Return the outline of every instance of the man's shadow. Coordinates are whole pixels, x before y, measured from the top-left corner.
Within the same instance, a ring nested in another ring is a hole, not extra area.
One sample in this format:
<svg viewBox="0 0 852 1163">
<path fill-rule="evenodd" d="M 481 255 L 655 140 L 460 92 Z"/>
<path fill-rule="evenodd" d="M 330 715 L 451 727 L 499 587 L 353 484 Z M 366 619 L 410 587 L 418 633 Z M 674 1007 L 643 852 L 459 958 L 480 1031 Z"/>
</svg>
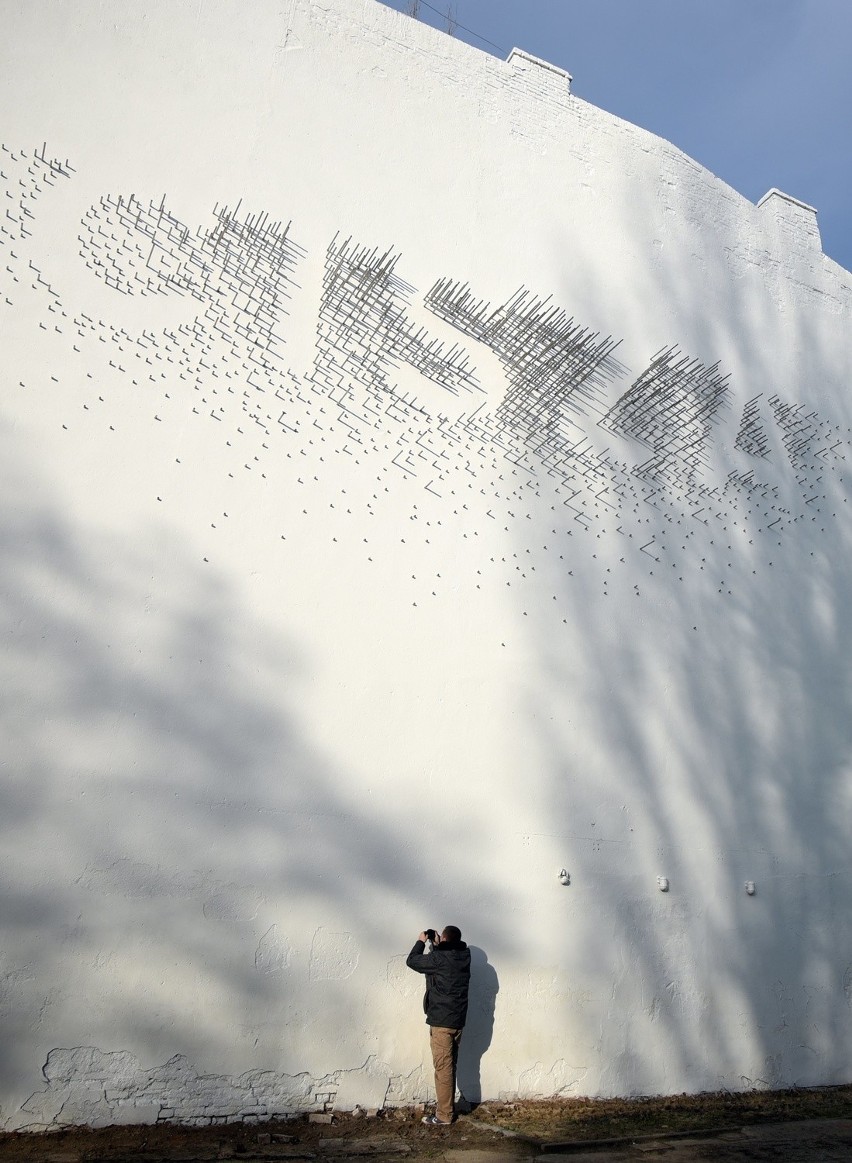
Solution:
<svg viewBox="0 0 852 1163">
<path fill-rule="evenodd" d="M 488 961 L 486 953 L 480 948 L 471 946 L 471 972 L 468 1009 L 466 1023 L 459 1047 L 456 1078 L 461 1100 L 458 1106 L 460 1110 L 472 1109 L 482 1101 L 481 1075 L 481 1062 L 492 1041 L 496 1000 L 499 984 L 495 969 Z"/>
</svg>

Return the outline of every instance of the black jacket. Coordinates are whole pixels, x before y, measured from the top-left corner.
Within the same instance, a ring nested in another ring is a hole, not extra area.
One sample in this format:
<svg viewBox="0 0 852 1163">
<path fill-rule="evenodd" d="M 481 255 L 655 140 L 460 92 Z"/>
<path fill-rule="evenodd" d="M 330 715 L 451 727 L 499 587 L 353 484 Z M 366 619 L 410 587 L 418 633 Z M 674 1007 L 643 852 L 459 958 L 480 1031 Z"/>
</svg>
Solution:
<svg viewBox="0 0 852 1163">
<path fill-rule="evenodd" d="M 470 972 L 470 953 L 464 941 L 442 943 L 432 949 L 431 953 L 424 953 L 425 943 L 417 940 L 406 962 L 409 968 L 426 975 L 427 986 L 424 1003 L 427 1025 L 460 1029 L 464 1027 L 467 1013 Z"/>
</svg>

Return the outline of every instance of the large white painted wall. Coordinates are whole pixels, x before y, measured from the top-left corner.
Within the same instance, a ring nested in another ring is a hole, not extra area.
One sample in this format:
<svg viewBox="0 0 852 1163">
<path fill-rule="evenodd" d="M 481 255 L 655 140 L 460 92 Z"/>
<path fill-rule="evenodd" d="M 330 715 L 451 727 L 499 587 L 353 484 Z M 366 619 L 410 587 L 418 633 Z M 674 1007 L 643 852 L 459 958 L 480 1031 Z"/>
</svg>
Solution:
<svg viewBox="0 0 852 1163">
<path fill-rule="evenodd" d="M 822 254 L 814 211 L 778 191 L 754 206 L 672 146 L 575 98 L 568 76 L 519 52 L 500 62 L 368 0 L 147 0 L 142 4 L 5 0 L 0 58 L 0 186 L 2 736 L 0 978 L 4 1023 L 0 1100 L 4 1127 L 261 1117 L 285 1111 L 423 1100 L 432 1087 L 418 981 L 403 959 L 422 926 L 458 923 L 474 948 L 473 1006 L 459 1074 L 466 1095 L 602 1095 L 839 1082 L 851 1075 L 852 965 L 848 911 L 851 731 L 850 425 L 852 277 Z"/>
</svg>

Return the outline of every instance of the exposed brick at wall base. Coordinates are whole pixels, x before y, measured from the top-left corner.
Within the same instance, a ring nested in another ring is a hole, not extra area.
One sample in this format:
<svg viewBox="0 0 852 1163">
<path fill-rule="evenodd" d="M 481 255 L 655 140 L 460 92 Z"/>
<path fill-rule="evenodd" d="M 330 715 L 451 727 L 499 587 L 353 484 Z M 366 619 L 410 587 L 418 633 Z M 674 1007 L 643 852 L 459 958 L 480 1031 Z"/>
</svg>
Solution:
<svg viewBox="0 0 852 1163">
<path fill-rule="evenodd" d="M 305 1072 L 294 1076 L 270 1071 L 248 1071 L 236 1078 L 201 1073 L 183 1055 L 176 1055 L 160 1066 L 147 1068 L 129 1051 L 106 1052 L 90 1047 L 52 1049 L 42 1070 L 47 1084 L 24 1103 L 18 1123 L 19 1129 L 41 1130 L 73 1125 L 103 1126 L 166 1123 L 200 1126 L 218 1123 L 254 1122 L 331 1109 L 350 1074 L 367 1075 L 376 1080 L 387 1080 L 378 1090 L 409 1097 L 405 1078 L 392 1079 L 384 1066 L 371 1059 L 355 1071 L 340 1071 L 316 1078 Z"/>
</svg>

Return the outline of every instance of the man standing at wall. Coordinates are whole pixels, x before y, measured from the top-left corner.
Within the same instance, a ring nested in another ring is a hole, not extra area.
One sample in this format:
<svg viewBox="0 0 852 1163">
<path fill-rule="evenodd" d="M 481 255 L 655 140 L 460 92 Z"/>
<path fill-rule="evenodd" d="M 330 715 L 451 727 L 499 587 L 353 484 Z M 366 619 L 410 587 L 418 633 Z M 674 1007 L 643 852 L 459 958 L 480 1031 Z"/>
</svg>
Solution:
<svg viewBox="0 0 852 1163">
<path fill-rule="evenodd" d="M 426 975 L 427 986 L 424 1001 L 426 1021 L 430 1028 L 430 1038 L 434 1068 L 437 1104 L 435 1115 L 424 1117 L 423 1122 L 431 1126 L 449 1125 L 453 1122 L 456 1067 L 458 1049 L 467 1014 L 470 973 L 470 953 L 457 926 L 447 925 L 438 941 L 433 929 L 421 933 L 407 959 L 407 967 Z M 427 940 L 432 944 L 431 951 L 426 951 Z"/>
</svg>

